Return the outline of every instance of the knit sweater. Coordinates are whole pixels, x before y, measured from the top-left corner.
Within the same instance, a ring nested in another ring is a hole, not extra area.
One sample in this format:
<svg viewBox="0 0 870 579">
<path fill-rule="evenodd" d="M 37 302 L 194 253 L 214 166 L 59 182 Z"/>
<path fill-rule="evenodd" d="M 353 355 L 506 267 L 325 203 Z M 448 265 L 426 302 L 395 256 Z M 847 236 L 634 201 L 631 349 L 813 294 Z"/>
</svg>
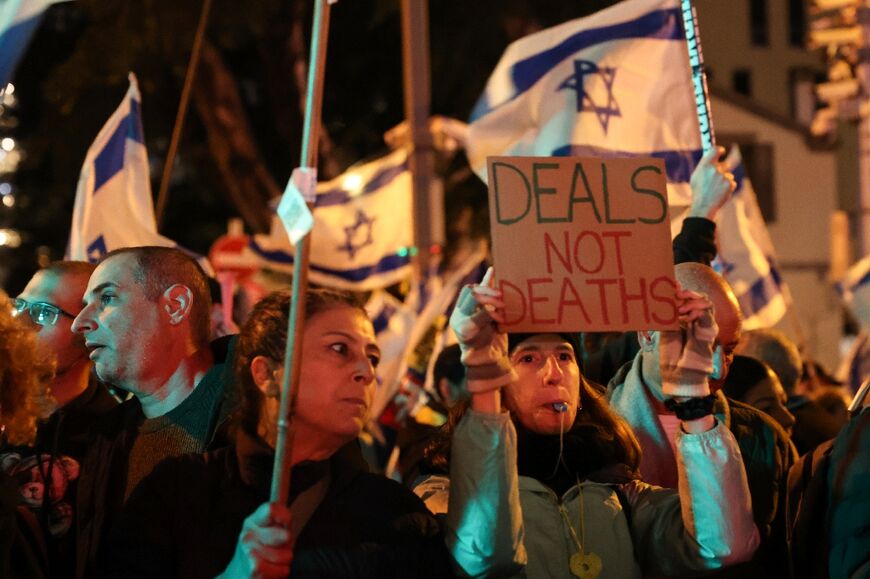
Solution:
<svg viewBox="0 0 870 579">
<path fill-rule="evenodd" d="M 203 380 L 180 405 L 165 415 L 143 420 L 140 424 L 130 452 L 125 494 L 125 501 L 143 478 L 152 471 L 157 464 L 169 456 L 178 456 L 190 453 L 201 453 L 205 451 L 211 432 L 210 428 L 215 408 L 223 391 L 223 384 L 215 380 Z"/>
</svg>

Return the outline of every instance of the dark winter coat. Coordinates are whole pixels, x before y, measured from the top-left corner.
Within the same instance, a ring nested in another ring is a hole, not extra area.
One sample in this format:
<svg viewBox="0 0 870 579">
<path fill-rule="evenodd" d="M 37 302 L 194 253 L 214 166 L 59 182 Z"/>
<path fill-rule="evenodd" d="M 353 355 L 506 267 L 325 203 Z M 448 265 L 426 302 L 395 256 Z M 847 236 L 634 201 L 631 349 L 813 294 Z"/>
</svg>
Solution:
<svg viewBox="0 0 870 579">
<path fill-rule="evenodd" d="M 204 455 L 193 455 L 165 460 L 136 488 L 100 554 L 100 577 L 211 578 L 221 573 L 231 561 L 244 519 L 269 498 L 273 455 L 271 449 L 247 434 L 240 433 L 236 445 Z M 292 577 L 377 577 L 450 577 L 449 558 L 436 520 L 415 495 L 396 482 L 366 471 L 356 440 L 325 461 L 303 464 L 292 468 L 290 501 L 329 472 L 329 488 L 295 543 Z"/>
<path fill-rule="evenodd" d="M 99 546 L 123 507 L 127 480 L 128 460 L 143 415 L 139 402 L 134 398 L 117 407 L 95 424 L 90 433 L 88 452 L 83 462 L 77 497 L 77 509 L 79 516 L 77 520 L 76 577 L 82 579 L 90 576 Z M 225 446 L 230 442 L 221 433 L 237 403 L 232 374 L 232 353 L 236 336 L 229 336 L 213 341 L 211 346 L 215 364 L 195 388 L 215 389 L 220 392 L 213 412 L 208 445 L 209 450 Z"/>
</svg>

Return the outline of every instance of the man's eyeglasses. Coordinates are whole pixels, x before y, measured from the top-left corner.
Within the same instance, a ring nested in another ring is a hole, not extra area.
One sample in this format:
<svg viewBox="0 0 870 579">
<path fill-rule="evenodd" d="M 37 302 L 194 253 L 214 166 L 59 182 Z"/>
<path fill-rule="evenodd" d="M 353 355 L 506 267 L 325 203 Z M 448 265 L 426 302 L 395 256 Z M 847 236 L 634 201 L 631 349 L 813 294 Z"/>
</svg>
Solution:
<svg viewBox="0 0 870 579">
<path fill-rule="evenodd" d="M 61 315 L 74 319 L 76 316 L 65 311 L 55 305 L 43 302 L 35 302 L 31 303 L 19 298 L 13 299 L 14 315 L 18 316 L 28 311 L 33 322 L 42 326 L 55 325 Z"/>
</svg>

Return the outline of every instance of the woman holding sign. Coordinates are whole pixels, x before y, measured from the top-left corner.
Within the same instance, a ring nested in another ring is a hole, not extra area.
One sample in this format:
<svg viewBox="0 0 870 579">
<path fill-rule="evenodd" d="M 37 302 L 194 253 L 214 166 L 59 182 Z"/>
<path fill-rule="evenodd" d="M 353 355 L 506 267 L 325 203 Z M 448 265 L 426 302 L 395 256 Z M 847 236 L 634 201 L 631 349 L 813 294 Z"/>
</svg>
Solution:
<svg viewBox="0 0 870 579">
<path fill-rule="evenodd" d="M 639 446 L 627 424 L 610 411 L 605 400 L 584 379 L 577 364 L 577 347 L 572 336 L 554 333 L 508 335 L 499 331 L 503 305 L 500 292 L 489 285 L 491 269 L 481 285 L 464 287 L 450 321 L 462 348 L 472 402 L 451 436 L 450 479 L 429 479 L 416 491 L 423 496 L 448 492 L 447 544 L 460 571 L 470 576 L 519 575 L 530 577 L 633 578 L 648 575 L 680 576 L 718 568 L 750 558 L 758 544 L 758 534 L 752 519 L 750 498 L 739 450 L 730 432 L 702 410 L 692 411 L 694 397 L 709 394 L 705 374 L 697 372 L 712 357 L 712 341 L 716 333 L 709 300 L 696 293 L 679 291 L 682 332 L 673 332 L 669 357 L 662 359 L 663 369 L 671 370 L 687 413 L 676 445 L 680 464 L 680 491 L 651 487 L 634 476 L 639 460 Z"/>
</svg>

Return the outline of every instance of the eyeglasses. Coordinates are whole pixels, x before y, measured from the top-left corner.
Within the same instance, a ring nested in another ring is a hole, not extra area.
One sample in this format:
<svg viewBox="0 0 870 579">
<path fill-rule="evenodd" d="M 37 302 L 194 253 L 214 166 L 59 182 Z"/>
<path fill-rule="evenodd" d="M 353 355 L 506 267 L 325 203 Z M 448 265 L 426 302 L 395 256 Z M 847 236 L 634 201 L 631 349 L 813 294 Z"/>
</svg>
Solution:
<svg viewBox="0 0 870 579">
<path fill-rule="evenodd" d="M 33 322 L 42 326 L 55 325 L 61 315 L 74 319 L 76 316 L 67 312 L 52 304 L 44 302 L 38 302 L 30 303 L 20 298 L 13 299 L 14 315 L 18 316 L 28 311 Z"/>
</svg>

